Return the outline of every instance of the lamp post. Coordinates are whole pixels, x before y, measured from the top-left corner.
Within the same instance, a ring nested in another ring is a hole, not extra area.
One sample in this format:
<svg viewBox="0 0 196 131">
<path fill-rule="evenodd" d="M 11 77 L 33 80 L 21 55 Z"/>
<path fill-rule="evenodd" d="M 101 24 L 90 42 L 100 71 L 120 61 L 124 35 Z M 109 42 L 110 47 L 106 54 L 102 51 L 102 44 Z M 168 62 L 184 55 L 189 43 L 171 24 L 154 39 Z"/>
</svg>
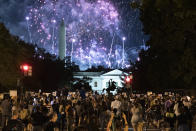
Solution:
<svg viewBox="0 0 196 131">
<path fill-rule="evenodd" d="M 122 61 L 122 68 L 124 68 L 124 64 L 125 54 L 125 50 L 124 43 L 126 39 L 126 37 L 124 37 L 122 38 L 123 42 L 123 47 L 122 58 L 123 56 Z"/>
<path fill-rule="evenodd" d="M 23 100 L 24 94 L 23 85 L 24 87 L 24 79 L 25 77 L 29 77 L 32 76 L 32 66 L 31 66 L 27 64 L 24 64 L 20 66 L 20 68 L 22 73 L 22 77 L 21 80 L 22 78 L 21 83 L 21 87 L 20 96 L 21 98 L 19 99 Z"/>
<path fill-rule="evenodd" d="M 131 94 L 132 96 L 132 87 L 133 75 L 132 74 L 125 77 L 126 88 L 128 96 L 129 98 Z"/>
<path fill-rule="evenodd" d="M 55 47 L 54 38 L 55 28 L 56 20 L 52 20 L 51 22 L 53 23 L 53 27 L 52 40 L 52 47 L 53 53 L 55 53 L 54 49 Z"/>
<path fill-rule="evenodd" d="M 72 39 L 72 43 L 71 56 L 71 64 L 73 60 L 73 44 L 77 41 L 74 39 Z"/>
<path fill-rule="evenodd" d="M 29 36 L 30 43 L 32 43 L 31 32 L 30 34 L 29 22 L 30 18 L 28 16 L 24 19 L 26 19 L 27 25 Z"/>
</svg>

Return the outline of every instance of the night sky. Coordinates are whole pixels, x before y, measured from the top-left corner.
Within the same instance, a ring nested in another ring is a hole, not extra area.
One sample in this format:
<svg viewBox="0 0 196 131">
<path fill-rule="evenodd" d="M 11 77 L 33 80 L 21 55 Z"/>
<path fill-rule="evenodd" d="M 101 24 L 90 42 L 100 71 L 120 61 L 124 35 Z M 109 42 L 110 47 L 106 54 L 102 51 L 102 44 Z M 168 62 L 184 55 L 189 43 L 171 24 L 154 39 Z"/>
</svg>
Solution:
<svg viewBox="0 0 196 131">
<path fill-rule="evenodd" d="M 137 51 L 142 48 L 145 43 L 146 39 L 142 31 L 142 24 L 139 18 L 139 11 L 131 8 L 130 4 L 131 0 L 0 0 L 0 21 L 3 22 L 13 35 L 16 35 L 27 42 L 34 44 L 44 48 L 52 54 L 58 54 L 58 37 L 59 27 L 62 20 L 65 22 L 66 29 L 67 55 L 72 55 L 74 62 L 79 65 L 82 70 L 92 66 L 103 65 L 106 67 L 115 68 L 128 67 L 130 58 L 133 61 L 137 59 Z M 124 54 L 123 52 L 123 41 L 124 42 Z M 125 58 L 123 60 L 123 53 Z"/>
</svg>

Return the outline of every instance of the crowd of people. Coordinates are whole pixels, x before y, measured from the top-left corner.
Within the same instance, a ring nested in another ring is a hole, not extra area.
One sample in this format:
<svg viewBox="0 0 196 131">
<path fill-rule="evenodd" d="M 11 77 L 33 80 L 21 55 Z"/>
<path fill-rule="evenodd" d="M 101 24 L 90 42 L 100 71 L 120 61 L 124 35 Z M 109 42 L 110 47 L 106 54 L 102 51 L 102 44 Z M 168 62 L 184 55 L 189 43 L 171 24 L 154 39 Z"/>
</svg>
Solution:
<svg viewBox="0 0 196 131">
<path fill-rule="evenodd" d="M 120 130 L 128 131 L 128 128 L 132 128 L 136 131 L 141 131 L 147 128 L 153 128 L 166 130 L 168 128 L 169 130 L 186 131 L 191 131 L 192 125 L 192 121 L 195 114 L 194 107 L 194 97 L 182 96 L 178 94 L 170 94 L 166 95 L 162 94 L 150 94 L 152 95 L 140 94 L 127 96 L 126 93 L 122 93 L 114 95 L 99 94 L 91 92 L 81 93 L 80 91 L 76 91 L 68 94 L 69 95 L 47 95 L 40 92 L 34 95 L 30 94 L 25 96 L 21 101 L 21 99 L 6 97 L 0 102 L 1 122 L 1 129 L 7 131 L 15 131 L 13 130 L 22 131 L 91 131 L 101 130 L 114 131 L 122 131 Z"/>
</svg>

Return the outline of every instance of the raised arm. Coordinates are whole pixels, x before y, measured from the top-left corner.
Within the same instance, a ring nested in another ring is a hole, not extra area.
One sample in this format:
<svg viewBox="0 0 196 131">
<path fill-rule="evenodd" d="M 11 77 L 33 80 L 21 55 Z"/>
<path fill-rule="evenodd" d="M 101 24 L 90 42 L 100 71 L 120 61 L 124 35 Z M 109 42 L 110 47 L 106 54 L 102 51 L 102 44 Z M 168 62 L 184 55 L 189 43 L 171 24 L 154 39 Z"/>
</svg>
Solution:
<svg viewBox="0 0 196 131">
<path fill-rule="evenodd" d="M 122 115 L 125 123 L 125 126 L 124 131 L 128 131 L 128 123 L 126 117 L 127 116 L 123 113 Z"/>
<path fill-rule="evenodd" d="M 113 116 L 114 118 L 114 113 L 112 113 L 109 121 L 107 127 L 107 131 L 110 131 L 110 128 L 112 124 Z"/>
</svg>

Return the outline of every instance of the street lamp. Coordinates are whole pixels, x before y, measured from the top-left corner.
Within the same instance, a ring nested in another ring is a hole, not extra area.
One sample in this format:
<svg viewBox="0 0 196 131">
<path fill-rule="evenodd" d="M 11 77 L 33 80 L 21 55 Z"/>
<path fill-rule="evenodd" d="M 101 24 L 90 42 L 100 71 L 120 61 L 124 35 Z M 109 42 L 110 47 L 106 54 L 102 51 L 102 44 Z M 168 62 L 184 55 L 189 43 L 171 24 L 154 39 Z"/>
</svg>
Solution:
<svg viewBox="0 0 196 131">
<path fill-rule="evenodd" d="M 52 40 L 52 48 L 54 54 L 55 52 L 54 50 L 55 46 L 54 39 L 55 28 L 56 20 L 54 18 L 51 22 L 53 23 L 53 27 Z"/>
<path fill-rule="evenodd" d="M 25 19 L 28 21 L 30 18 L 27 16 Z"/>
<path fill-rule="evenodd" d="M 29 23 L 30 17 L 26 16 L 25 18 L 27 23 L 27 25 L 29 36 L 30 43 L 32 43 L 31 33 L 30 32 Z"/>
<path fill-rule="evenodd" d="M 124 37 L 122 38 L 123 42 L 123 49 L 122 58 L 123 56 L 122 61 L 122 68 L 124 68 L 124 64 L 125 52 L 124 42 L 126 39 L 126 37 Z"/>
<path fill-rule="evenodd" d="M 77 41 L 74 39 L 72 39 L 73 44 L 75 42 Z"/>
<path fill-rule="evenodd" d="M 71 55 L 71 62 L 72 64 L 73 56 L 73 45 L 76 41 L 77 40 L 73 38 L 72 40 L 72 44 Z"/>
</svg>

